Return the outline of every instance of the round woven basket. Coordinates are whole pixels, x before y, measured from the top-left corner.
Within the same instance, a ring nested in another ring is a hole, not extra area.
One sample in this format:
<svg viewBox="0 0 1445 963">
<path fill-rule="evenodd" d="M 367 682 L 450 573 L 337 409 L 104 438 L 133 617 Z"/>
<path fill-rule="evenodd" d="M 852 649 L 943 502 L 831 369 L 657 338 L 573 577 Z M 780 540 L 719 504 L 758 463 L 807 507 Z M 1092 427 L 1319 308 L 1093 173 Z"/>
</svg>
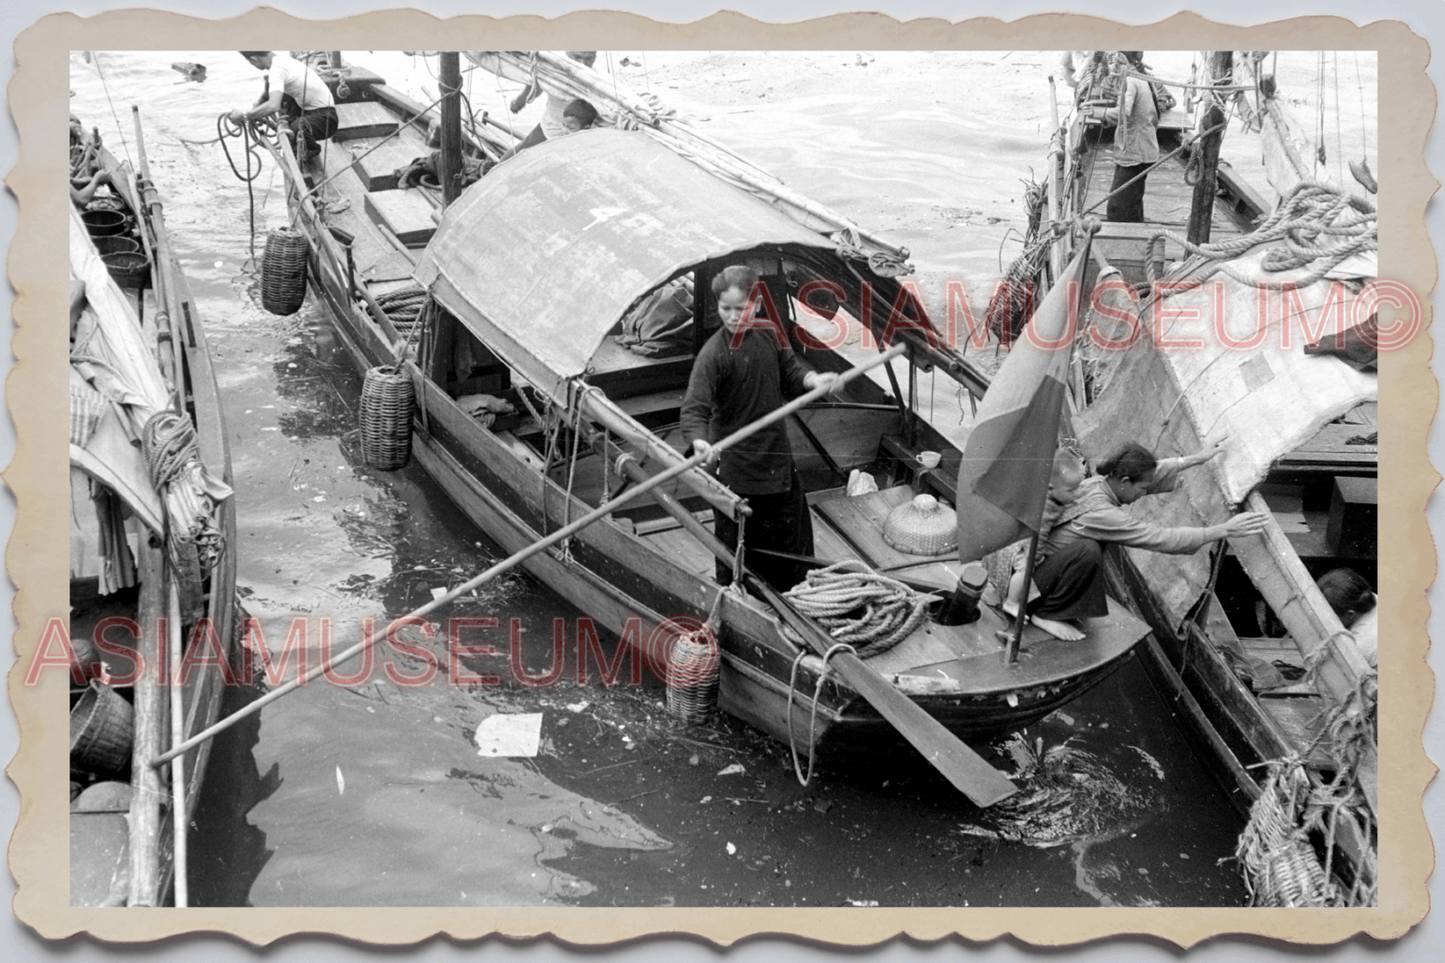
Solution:
<svg viewBox="0 0 1445 963">
<path fill-rule="evenodd" d="M 120 287 L 141 289 L 148 286 L 150 274 L 150 262 L 144 254 L 137 251 L 122 252 L 101 255 L 102 259 L 112 277 Z"/>
<path fill-rule="evenodd" d="M 96 247 L 101 256 L 118 253 L 135 253 L 140 251 L 140 245 L 135 239 L 124 235 L 101 236 L 93 239 Z"/>
<path fill-rule="evenodd" d="M 894 508 L 885 521 L 882 534 L 885 542 L 899 552 L 918 555 L 938 555 L 953 551 L 957 546 L 957 517 L 953 510 L 941 504 L 931 495 L 919 494 L 910 502 Z"/>
<path fill-rule="evenodd" d="M 292 227 L 281 227 L 269 231 L 264 251 L 261 273 L 261 286 L 262 306 L 270 313 L 282 316 L 293 314 L 300 309 L 305 297 L 306 289 L 308 250 L 304 233 Z"/>
<path fill-rule="evenodd" d="M 72 769 L 104 775 L 116 775 L 125 772 L 130 764 L 133 733 L 133 710 L 130 703 L 109 687 L 92 682 L 70 712 L 70 757 Z"/>
<path fill-rule="evenodd" d="M 127 227 L 127 216 L 119 210 L 111 209 L 96 209 L 83 212 L 81 217 L 88 231 L 92 237 L 109 236 L 123 234 Z"/>
<path fill-rule="evenodd" d="M 384 470 L 395 470 L 403 467 L 409 462 L 414 404 L 414 392 L 411 379 L 396 366 L 383 366 L 367 370 L 364 380 L 360 404 L 360 424 L 363 459 L 368 466 Z"/>
<path fill-rule="evenodd" d="M 703 722 L 717 705 L 720 661 L 715 644 L 709 645 L 689 635 L 681 635 L 673 641 L 670 654 L 670 670 L 666 688 L 666 709 L 671 716 L 685 723 L 694 724 Z"/>
</svg>

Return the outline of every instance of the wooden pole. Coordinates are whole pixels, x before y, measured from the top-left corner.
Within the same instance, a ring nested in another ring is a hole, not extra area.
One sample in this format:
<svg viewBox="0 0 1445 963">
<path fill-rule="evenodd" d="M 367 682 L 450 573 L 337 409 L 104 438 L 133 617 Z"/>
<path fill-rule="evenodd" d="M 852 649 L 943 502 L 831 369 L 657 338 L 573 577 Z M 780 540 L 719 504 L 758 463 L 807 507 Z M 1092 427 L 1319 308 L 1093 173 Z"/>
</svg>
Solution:
<svg viewBox="0 0 1445 963">
<path fill-rule="evenodd" d="M 165 793 L 156 759 L 160 746 L 166 706 L 161 697 L 163 639 L 160 633 L 165 617 L 165 568 L 163 548 L 151 543 L 151 535 L 142 530 L 137 562 L 140 591 L 137 614 L 141 629 L 137 654 L 141 671 L 134 687 L 134 728 L 132 758 L 132 791 L 130 811 L 130 876 L 128 906 L 155 906 L 158 900 L 159 876 L 159 843 L 161 831 L 161 803 Z"/>
<path fill-rule="evenodd" d="M 442 97 L 441 110 L 441 176 L 443 203 L 448 206 L 459 197 L 461 190 L 462 160 L 461 142 L 460 103 L 461 82 L 458 53 L 454 51 L 440 53 L 440 69 L 439 84 Z"/>
<path fill-rule="evenodd" d="M 1215 198 L 1217 191 L 1217 170 L 1225 117 L 1218 95 L 1206 92 L 1206 106 L 1200 128 L 1205 132 L 1195 148 L 1199 153 L 1199 178 L 1194 187 L 1187 233 L 1188 240 L 1195 244 L 1206 244 L 1210 241 Z M 1214 85 L 1226 85 L 1230 83 L 1232 66 L 1232 51 L 1212 51 L 1209 58 L 1210 83 Z"/>
<path fill-rule="evenodd" d="M 460 596 L 473 590 L 607 516 L 623 505 L 703 463 L 714 452 L 728 449 L 828 393 L 836 386 L 820 385 L 718 441 L 708 453 L 699 453 L 631 488 L 582 517 L 510 556 L 430 602 L 395 620 L 393 624 L 402 624 L 422 617 Z M 373 630 L 363 640 L 301 676 L 270 692 L 150 761 L 151 767 L 163 764 L 202 743 L 292 691 L 361 653 L 375 644 L 378 637 Z M 898 343 L 886 351 L 839 375 L 837 386 L 845 384 L 904 352 L 905 346 Z"/>
<path fill-rule="evenodd" d="M 1035 531 L 1030 538 L 1025 562 L 1023 583 L 1024 587 L 1023 596 L 1019 603 L 1013 626 L 1008 635 L 1005 650 L 1005 663 L 1009 665 L 1017 664 L 1022 632 L 1028 620 L 1027 610 L 1035 557 L 1038 549 L 1039 533 Z M 1008 587 L 1004 587 L 1005 594 Z"/>
<path fill-rule="evenodd" d="M 188 865 L 185 766 L 185 757 L 178 757 L 171 762 L 171 775 L 174 906 L 184 909 L 188 904 Z M 179 591 L 175 581 L 178 576 L 173 571 L 167 580 L 169 667 L 167 678 L 170 710 L 170 746 L 182 742 L 184 725 L 182 691 L 177 679 L 182 660 L 182 630 Z"/>
</svg>

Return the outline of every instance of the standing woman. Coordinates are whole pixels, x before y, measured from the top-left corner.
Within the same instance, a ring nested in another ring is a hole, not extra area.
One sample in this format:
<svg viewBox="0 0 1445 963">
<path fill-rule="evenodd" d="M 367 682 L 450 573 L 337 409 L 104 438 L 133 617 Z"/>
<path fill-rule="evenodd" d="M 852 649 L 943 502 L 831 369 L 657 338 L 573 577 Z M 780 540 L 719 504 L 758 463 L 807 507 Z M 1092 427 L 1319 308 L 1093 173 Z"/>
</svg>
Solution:
<svg viewBox="0 0 1445 963">
<path fill-rule="evenodd" d="M 1114 148 L 1115 173 L 1107 206 L 1106 220 L 1119 222 L 1144 222 L 1145 171 L 1160 157 L 1157 138 L 1160 110 L 1151 84 L 1141 78 L 1126 75 L 1125 70 L 1143 71 L 1142 51 L 1112 51 L 1110 55 L 1109 68 L 1111 76 L 1120 83 L 1117 105 L 1103 110 L 1103 121 L 1115 125 Z"/>
</svg>

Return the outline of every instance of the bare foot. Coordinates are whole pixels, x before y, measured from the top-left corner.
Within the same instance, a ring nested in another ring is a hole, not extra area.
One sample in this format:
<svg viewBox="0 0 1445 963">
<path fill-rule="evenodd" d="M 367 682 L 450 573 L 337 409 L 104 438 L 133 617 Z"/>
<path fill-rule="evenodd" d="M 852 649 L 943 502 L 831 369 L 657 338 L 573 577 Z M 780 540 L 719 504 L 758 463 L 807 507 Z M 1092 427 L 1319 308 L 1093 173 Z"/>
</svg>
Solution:
<svg viewBox="0 0 1445 963">
<path fill-rule="evenodd" d="M 1085 637 L 1085 632 L 1066 622 L 1048 619 L 1034 615 L 1029 617 L 1030 623 L 1057 639 L 1064 641 L 1079 641 Z M 1016 602 L 1006 600 L 1001 606 L 1008 615 L 1016 617 L 1018 613 L 1018 606 Z"/>
</svg>

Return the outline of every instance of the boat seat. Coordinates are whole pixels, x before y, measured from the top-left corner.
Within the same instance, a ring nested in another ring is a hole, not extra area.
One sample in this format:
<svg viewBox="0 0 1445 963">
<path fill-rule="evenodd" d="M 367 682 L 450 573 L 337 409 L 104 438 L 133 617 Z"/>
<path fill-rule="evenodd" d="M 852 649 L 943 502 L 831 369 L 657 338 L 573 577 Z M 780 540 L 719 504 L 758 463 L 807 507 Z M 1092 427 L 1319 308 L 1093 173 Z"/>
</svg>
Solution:
<svg viewBox="0 0 1445 963">
<path fill-rule="evenodd" d="M 361 101 L 349 103 L 338 103 L 335 108 L 338 116 L 338 127 L 331 139 L 340 142 L 362 138 L 374 138 L 389 135 L 397 129 L 398 123 L 394 115 L 382 105 L 373 101 Z"/>
<path fill-rule="evenodd" d="M 398 185 L 398 171 L 409 166 L 416 158 L 427 155 L 425 148 L 395 140 L 387 141 L 369 153 L 365 153 L 374 146 L 374 139 L 365 139 L 346 145 L 356 156 L 351 165 L 367 191 L 384 191 L 396 189 Z"/>
<path fill-rule="evenodd" d="M 388 190 L 367 192 L 364 197 L 365 208 L 372 221 L 390 232 L 406 247 L 424 247 L 436 231 L 435 208 L 417 191 Z"/>
</svg>

